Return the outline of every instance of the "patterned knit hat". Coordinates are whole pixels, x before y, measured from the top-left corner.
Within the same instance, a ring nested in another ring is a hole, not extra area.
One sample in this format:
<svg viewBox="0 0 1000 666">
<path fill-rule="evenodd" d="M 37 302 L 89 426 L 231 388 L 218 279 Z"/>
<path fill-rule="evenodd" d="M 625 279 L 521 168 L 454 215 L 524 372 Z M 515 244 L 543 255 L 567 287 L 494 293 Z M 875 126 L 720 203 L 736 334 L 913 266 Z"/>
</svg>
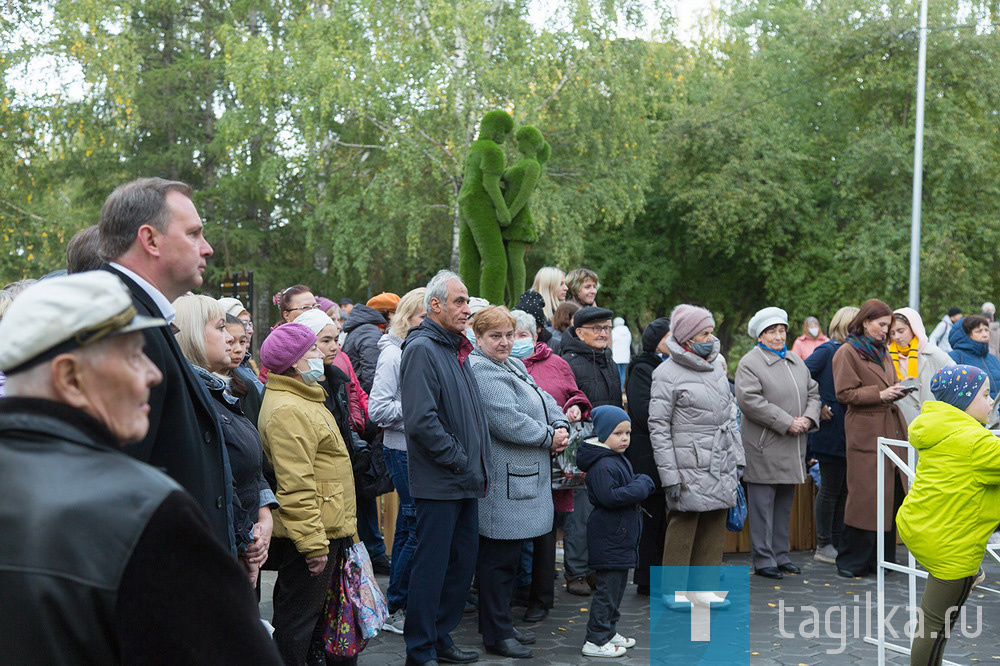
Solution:
<svg viewBox="0 0 1000 666">
<path fill-rule="evenodd" d="M 515 309 L 523 311 L 534 316 L 537 327 L 544 327 L 546 323 L 544 312 L 545 301 L 541 294 L 535 291 L 529 290 L 522 294 Z"/>
<path fill-rule="evenodd" d="M 971 403 L 987 379 L 986 373 L 979 368 L 968 365 L 954 365 L 945 367 L 938 371 L 932 379 L 930 387 L 935 399 L 949 404 L 961 410 L 965 410 Z"/>
</svg>

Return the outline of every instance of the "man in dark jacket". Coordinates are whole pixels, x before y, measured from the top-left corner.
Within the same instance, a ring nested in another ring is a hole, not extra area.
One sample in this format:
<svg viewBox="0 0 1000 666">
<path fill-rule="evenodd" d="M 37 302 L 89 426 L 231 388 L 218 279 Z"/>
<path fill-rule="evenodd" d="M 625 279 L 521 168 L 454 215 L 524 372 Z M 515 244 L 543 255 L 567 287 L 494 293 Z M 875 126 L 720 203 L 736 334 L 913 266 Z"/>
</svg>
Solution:
<svg viewBox="0 0 1000 666">
<path fill-rule="evenodd" d="M 632 359 L 627 371 L 626 392 L 629 415 L 632 421 L 631 443 L 625 453 L 635 472 L 648 475 L 658 487 L 641 505 L 644 510 L 642 535 L 640 540 L 638 564 L 635 568 L 633 581 L 638 587 L 639 594 L 648 596 L 650 592 L 650 566 L 661 566 L 666 528 L 666 504 L 664 491 L 660 484 L 652 449 L 648 423 L 651 392 L 652 373 L 662 362 L 660 353 L 667 354 L 665 339 L 671 329 L 669 316 L 653 320 L 642 333 L 642 353 Z"/>
<path fill-rule="evenodd" d="M 102 268 L 119 277 L 132 294 L 133 304 L 140 315 L 161 317 L 172 325 L 174 315 L 173 300 L 201 285 L 206 261 L 214 252 L 202 234 L 203 223 L 191 199 L 191 188 L 183 183 L 148 177 L 119 186 L 103 204 L 99 225 L 101 252 L 110 262 Z M 226 450 L 210 396 L 192 371 L 169 328 L 146 329 L 146 354 L 163 374 L 163 381 L 153 388 L 150 399 L 149 431 L 142 440 L 125 447 L 125 453 L 162 469 L 188 491 L 205 512 L 212 530 L 221 543 L 235 554 L 232 506 L 232 479 Z"/>
<path fill-rule="evenodd" d="M 618 371 L 609 348 L 613 311 L 595 306 L 582 307 L 574 316 L 573 325 L 562 337 L 561 354 L 573 371 L 577 385 L 584 393 L 594 407 L 602 405 L 622 406 L 622 395 Z M 589 595 L 594 586 L 593 576 L 588 566 L 586 527 L 591 508 L 585 488 L 576 488 L 574 492 L 574 510 L 567 518 L 564 537 L 564 561 L 567 589 L 570 593 L 582 596 Z"/>
<path fill-rule="evenodd" d="M 410 331 L 402 347 L 400 390 L 409 466 L 410 490 L 415 501 L 417 547 L 413 556 L 405 630 L 408 665 L 441 662 L 466 663 L 478 660 L 478 652 L 460 650 L 448 635 L 460 622 L 476 563 L 478 547 L 478 499 L 485 496 L 489 466 L 489 431 L 476 380 L 467 360 L 473 348 L 463 333 L 470 313 L 468 291 L 456 274 L 441 270 L 428 284 L 425 299 L 427 316 L 423 323 Z"/>
<path fill-rule="evenodd" d="M 613 311 L 595 306 L 587 306 L 578 311 L 573 317 L 574 326 L 568 329 L 561 346 L 561 355 L 570 365 L 575 375 L 578 387 L 585 393 L 594 407 L 606 404 L 622 407 L 622 393 L 619 374 L 609 349 L 611 325 Z"/>
<path fill-rule="evenodd" d="M 46 280 L 24 291 L 0 321 L 0 371 L 7 373 L 7 396 L 0 403 L 0 637 L 5 664 L 230 663 L 281 664 L 281 660 L 260 621 L 246 573 L 213 536 L 201 510 L 173 479 L 121 453 L 120 446 L 142 440 L 147 433 L 150 394 L 163 375 L 143 352 L 143 332 L 167 326 L 164 320 L 138 316 L 126 287 L 111 274 L 94 271 Z"/>
</svg>

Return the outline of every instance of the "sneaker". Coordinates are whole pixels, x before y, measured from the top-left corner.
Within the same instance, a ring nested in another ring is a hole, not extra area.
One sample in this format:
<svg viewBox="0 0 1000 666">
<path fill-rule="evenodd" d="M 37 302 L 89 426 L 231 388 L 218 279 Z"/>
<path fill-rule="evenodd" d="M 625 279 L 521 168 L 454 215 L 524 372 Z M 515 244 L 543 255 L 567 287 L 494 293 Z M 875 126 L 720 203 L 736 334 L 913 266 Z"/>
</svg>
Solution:
<svg viewBox="0 0 1000 666">
<path fill-rule="evenodd" d="M 614 637 L 609 641 L 609 644 L 626 648 L 633 648 L 636 644 L 636 640 L 630 637 L 628 638 L 624 637 L 620 634 L 616 633 Z"/>
<path fill-rule="evenodd" d="M 387 618 L 383 624 L 382 629 L 383 631 L 387 631 L 399 635 L 403 635 L 404 631 L 405 619 L 406 613 L 405 609 L 398 609 Z"/>
<path fill-rule="evenodd" d="M 581 596 L 589 596 L 593 593 L 585 578 L 581 577 L 567 580 L 567 592 L 574 595 Z"/>
<path fill-rule="evenodd" d="M 813 559 L 818 562 L 829 564 L 836 564 L 836 560 L 838 553 L 831 543 L 816 549 Z"/>
<path fill-rule="evenodd" d="M 581 652 L 584 656 L 593 657 L 617 658 L 626 655 L 626 648 L 619 645 L 615 645 L 610 641 L 603 645 L 599 646 L 587 641 L 584 645 Z"/>
</svg>

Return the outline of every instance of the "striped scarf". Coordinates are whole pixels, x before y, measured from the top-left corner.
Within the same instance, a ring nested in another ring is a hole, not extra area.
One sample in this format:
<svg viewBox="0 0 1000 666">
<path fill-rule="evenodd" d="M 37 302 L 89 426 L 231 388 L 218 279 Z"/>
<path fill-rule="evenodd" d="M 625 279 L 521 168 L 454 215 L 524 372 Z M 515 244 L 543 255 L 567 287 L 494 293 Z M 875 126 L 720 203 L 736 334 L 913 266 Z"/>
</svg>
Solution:
<svg viewBox="0 0 1000 666">
<path fill-rule="evenodd" d="M 847 340 L 858 352 L 863 358 L 878 365 L 882 365 L 887 353 L 886 347 L 884 342 L 876 342 L 866 335 L 858 336 L 854 334 L 847 335 Z"/>
</svg>

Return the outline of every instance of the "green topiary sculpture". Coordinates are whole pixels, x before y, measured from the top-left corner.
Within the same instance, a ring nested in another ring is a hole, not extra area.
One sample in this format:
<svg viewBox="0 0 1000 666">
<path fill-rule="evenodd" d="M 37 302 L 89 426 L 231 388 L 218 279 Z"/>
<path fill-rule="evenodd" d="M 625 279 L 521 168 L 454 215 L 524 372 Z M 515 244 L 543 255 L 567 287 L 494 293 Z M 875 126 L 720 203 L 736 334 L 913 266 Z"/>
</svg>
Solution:
<svg viewBox="0 0 1000 666">
<path fill-rule="evenodd" d="M 464 165 L 464 179 L 458 196 L 460 225 L 459 248 L 459 272 L 471 295 L 478 295 L 493 304 L 503 303 L 507 271 L 507 263 L 501 228 L 510 225 L 511 217 L 500 188 L 500 182 L 505 166 L 505 155 L 501 146 L 513 131 L 514 121 L 509 114 L 500 109 L 486 113 L 480 124 L 479 138 L 471 144 Z"/>
<path fill-rule="evenodd" d="M 506 245 L 508 273 L 507 284 L 507 294 L 513 305 L 525 290 L 525 254 L 528 246 L 537 241 L 537 229 L 527 202 L 540 181 L 543 166 L 552 151 L 539 130 L 531 126 L 522 126 L 515 134 L 516 145 L 524 157 L 504 172 L 505 198 L 513 222 L 501 231 Z"/>
</svg>

